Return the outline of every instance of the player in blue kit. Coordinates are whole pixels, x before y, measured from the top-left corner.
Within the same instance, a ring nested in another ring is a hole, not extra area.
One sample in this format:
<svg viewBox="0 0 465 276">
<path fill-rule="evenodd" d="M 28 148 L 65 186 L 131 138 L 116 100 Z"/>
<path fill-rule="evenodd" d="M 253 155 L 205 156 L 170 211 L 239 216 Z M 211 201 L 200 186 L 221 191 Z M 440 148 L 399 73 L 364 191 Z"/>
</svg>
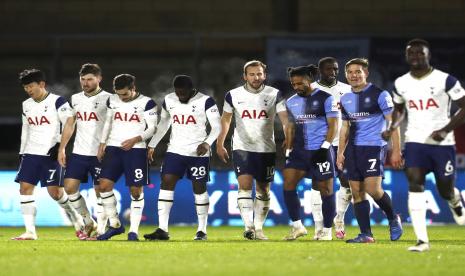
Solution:
<svg viewBox="0 0 465 276">
<path fill-rule="evenodd" d="M 128 235 L 128 241 L 138 241 L 138 230 L 144 206 L 144 198 L 143 187 L 148 184 L 148 169 L 146 141 L 153 136 L 157 119 L 156 106 L 155 102 L 150 98 L 142 95 L 136 91 L 135 77 L 128 74 L 122 74 L 115 77 L 113 83 L 115 93 L 108 98 L 107 104 L 108 110 L 97 156 L 100 161 L 103 157 L 100 179 L 100 193 L 105 214 L 109 220 L 108 230 L 103 234 L 98 236 L 96 240 L 107 240 L 115 235 L 122 234 L 125 230 L 118 217 L 116 206 L 117 202 L 113 190 L 114 185 L 123 173 L 126 184 L 129 188 L 131 196 L 130 219 L 130 229 Z"/>
<path fill-rule="evenodd" d="M 318 70 L 316 66 L 310 65 L 287 69 L 292 87 L 297 93 L 288 99 L 286 105 L 288 112 L 289 123 L 286 131 L 289 142 L 287 152 L 289 152 L 284 171 L 284 198 L 287 209 L 292 222 L 292 227 L 289 235 L 284 238 L 288 240 L 294 240 L 307 234 L 306 230 L 301 221 L 300 209 L 301 205 L 296 190 L 296 186 L 301 179 L 307 176 L 311 177 L 313 185 L 317 185 L 322 197 L 322 209 L 324 214 L 322 240 L 330 240 L 333 221 L 335 214 L 335 199 L 333 189 L 333 182 L 335 174 L 334 153 L 331 144 L 336 134 L 339 114 L 337 103 L 332 95 L 319 89 L 312 88 L 311 83 L 315 80 Z"/>
<path fill-rule="evenodd" d="M 171 133 L 168 147 L 161 170 L 162 178 L 158 202 L 159 227 L 152 233 L 144 235 L 145 240 L 169 240 L 168 226 L 170 211 L 173 204 L 174 192 L 177 181 L 185 175 L 192 181 L 197 215 L 199 224 L 194 240 L 207 240 L 207 224 L 209 204 L 209 198 L 207 190 L 207 183 L 209 179 L 209 170 L 211 147 L 217 138 L 221 130 L 220 116 L 215 101 L 210 97 L 194 89 L 192 79 L 185 75 L 178 75 L 172 80 L 175 92 L 167 95 L 163 102 L 160 121 L 157 127 L 157 131 L 150 142 L 148 156 L 151 161 L 155 148 L 171 126 Z M 211 130 L 207 134 L 207 124 L 210 125 Z"/>
<path fill-rule="evenodd" d="M 340 106 L 340 99 L 342 95 L 351 91 L 351 87 L 348 84 L 338 81 L 337 77 L 339 72 L 339 66 L 337 60 L 332 57 L 325 57 L 320 59 L 318 64 L 319 78 L 317 81 L 312 83 L 312 87 L 320 89 L 331 94 L 336 100 L 338 107 Z M 335 231 L 337 239 L 344 239 L 345 235 L 344 221 L 344 217 L 348 207 L 350 205 L 352 197 L 348 181 L 343 171 L 337 170 L 336 173 L 340 183 L 339 191 L 336 195 L 336 216 L 334 220 Z M 323 233 L 323 226 L 322 201 L 320 193 L 317 189 L 317 187 L 312 187 L 311 193 L 312 213 L 315 225 L 315 234 L 314 239 L 318 241 Z M 335 153 L 336 152 L 339 144 L 339 134 L 342 123 L 343 122 L 339 116 L 338 125 L 338 130 L 332 144 Z"/>
<path fill-rule="evenodd" d="M 389 195 L 383 190 L 381 185 L 387 149 L 387 143 L 382 137 L 383 131 L 390 128 L 392 120 L 393 104 L 392 99 L 389 93 L 367 82 L 368 72 L 368 60 L 360 58 L 355 58 L 346 63 L 345 69 L 348 82 L 352 88 L 351 92 L 341 96 L 341 108 L 343 124 L 341 129 L 339 146 L 337 158 L 337 164 L 341 171 L 345 163 L 354 202 L 354 212 L 360 228 L 361 232 L 357 237 L 347 240 L 348 243 L 375 243 L 370 224 L 370 205 L 366 197 L 367 192 L 384 211 L 389 221 L 391 241 L 398 240 L 403 232 L 399 216 L 395 215 Z M 391 162 L 394 167 L 401 167 L 400 135 L 398 130 L 392 134 L 392 147 Z"/>
</svg>

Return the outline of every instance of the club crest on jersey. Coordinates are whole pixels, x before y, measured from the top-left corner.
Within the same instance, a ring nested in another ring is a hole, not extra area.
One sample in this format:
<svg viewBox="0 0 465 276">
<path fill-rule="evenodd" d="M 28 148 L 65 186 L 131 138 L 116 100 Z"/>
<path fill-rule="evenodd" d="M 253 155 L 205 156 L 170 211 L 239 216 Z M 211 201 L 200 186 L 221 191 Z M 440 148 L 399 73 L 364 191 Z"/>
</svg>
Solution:
<svg viewBox="0 0 465 276">
<path fill-rule="evenodd" d="M 99 121 L 95 112 L 86 112 L 80 113 L 82 112 L 77 112 L 76 114 L 76 118 L 77 120 L 86 121 L 90 121 L 94 120 L 95 121 Z"/>
<path fill-rule="evenodd" d="M 114 118 L 115 122 L 116 120 L 130 122 L 134 121 L 139 122 L 140 122 L 140 119 L 138 115 L 136 114 L 132 114 L 117 112 L 115 112 Z"/>
<path fill-rule="evenodd" d="M 267 119 L 269 118 L 267 112 L 264 110 L 244 110 L 241 115 L 241 118 L 258 119 Z"/>
<path fill-rule="evenodd" d="M 35 116 L 36 117 L 28 117 L 27 120 L 30 125 L 37 125 L 50 124 L 49 120 L 44 116 L 39 117 Z"/>
<path fill-rule="evenodd" d="M 187 115 L 181 114 L 183 115 L 174 115 L 173 118 L 173 125 L 174 123 L 181 124 L 186 124 L 184 125 L 192 124 L 196 124 L 196 121 L 193 115 Z"/>
<path fill-rule="evenodd" d="M 433 108 L 439 108 L 438 104 L 436 102 L 433 98 L 429 98 L 428 100 L 423 100 L 421 99 L 417 101 L 411 100 L 409 100 L 408 104 L 408 108 L 410 109 L 423 110 L 427 110 Z"/>
</svg>

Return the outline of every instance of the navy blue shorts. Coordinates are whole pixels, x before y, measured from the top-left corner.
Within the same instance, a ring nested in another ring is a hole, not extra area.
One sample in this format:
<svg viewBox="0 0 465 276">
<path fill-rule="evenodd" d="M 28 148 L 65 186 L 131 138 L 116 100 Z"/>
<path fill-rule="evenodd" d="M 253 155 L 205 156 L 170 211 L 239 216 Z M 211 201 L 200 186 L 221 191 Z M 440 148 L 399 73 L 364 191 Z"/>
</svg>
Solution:
<svg viewBox="0 0 465 276">
<path fill-rule="evenodd" d="M 455 178 L 456 172 L 455 168 L 456 160 L 456 155 L 455 146 L 448 146 L 432 145 L 417 143 L 405 143 L 404 156 L 406 168 L 423 168 L 427 170 L 427 172 L 433 172 L 436 178 L 441 179 Z"/>
<path fill-rule="evenodd" d="M 133 148 L 128 151 L 125 151 L 118 147 L 111 146 L 107 146 L 102 164 L 102 169 L 100 174 L 100 178 L 106 178 L 116 183 L 124 172 L 126 186 L 143 186 L 148 184 L 148 171 L 147 148 Z"/>
<path fill-rule="evenodd" d="M 235 172 L 237 177 L 241 175 L 252 175 L 254 179 L 260 182 L 271 182 L 274 178 L 276 153 L 262 153 L 252 152 L 240 150 L 233 150 L 233 164 Z"/>
<path fill-rule="evenodd" d="M 75 154 L 72 154 L 67 162 L 67 166 L 65 170 L 64 178 L 70 178 L 79 180 L 83 183 L 86 183 L 88 180 L 88 176 L 90 173 L 94 185 L 99 185 L 98 179 L 100 174 L 101 168 L 101 164 L 98 160 L 96 156 L 87 156 Z"/>
<path fill-rule="evenodd" d="M 42 187 L 51 186 L 63 186 L 62 175 L 62 168 L 56 160 L 54 160 L 49 156 L 36 155 L 28 154 L 24 154 L 21 159 L 21 161 L 17 175 L 14 182 L 26 182 L 35 185 L 40 181 Z"/>
<path fill-rule="evenodd" d="M 198 157 L 186 156 L 180 155 L 175 153 L 167 152 L 164 158 L 161 169 L 161 174 L 171 174 L 179 176 L 181 179 L 186 173 L 189 180 L 200 182 L 209 182 L 209 165 L 210 157 Z"/>
<path fill-rule="evenodd" d="M 349 180 L 356 181 L 363 181 L 365 178 L 370 177 L 383 176 L 384 170 L 384 165 L 386 157 L 387 150 L 387 146 L 362 146 L 348 145 L 345 151 L 345 161 L 344 163 L 347 170 L 347 175 Z"/>
<path fill-rule="evenodd" d="M 330 179 L 335 177 L 335 165 L 334 158 L 335 160 L 334 152 L 331 146 L 328 151 L 327 157 L 327 161 L 323 163 L 316 164 L 312 162 L 312 158 L 316 150 L 293 149 L 290 153 L 289 157 L 286 161 L 285 168 L 290 168 L 307 172 L 306 173 L 306 178 L 314 179 L 318 181 L 322 181 Z"/>
</svg>

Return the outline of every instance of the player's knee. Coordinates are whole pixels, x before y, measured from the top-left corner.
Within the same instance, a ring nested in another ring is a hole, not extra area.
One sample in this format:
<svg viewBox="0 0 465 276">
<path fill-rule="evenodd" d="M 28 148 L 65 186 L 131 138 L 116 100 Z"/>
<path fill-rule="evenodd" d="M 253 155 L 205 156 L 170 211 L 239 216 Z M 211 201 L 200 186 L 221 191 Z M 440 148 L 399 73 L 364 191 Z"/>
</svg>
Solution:
<svg viewBox="0 0 465 276">
<path fill-rule="evenodd" d="M 175 187 L 175 184 L 174 184 L 167 182 L 162 181 L 161 186 L 160 184 L 161 189 L 165 190 L 174 191 Z"/>
<path fill-rule="evenodd" d="M 51 198 L 55 200 L 55 201 L 59 200 L 62 196 L 62 191 L 58 189 L 49 189 L 48 192 Z"/>
</svg>

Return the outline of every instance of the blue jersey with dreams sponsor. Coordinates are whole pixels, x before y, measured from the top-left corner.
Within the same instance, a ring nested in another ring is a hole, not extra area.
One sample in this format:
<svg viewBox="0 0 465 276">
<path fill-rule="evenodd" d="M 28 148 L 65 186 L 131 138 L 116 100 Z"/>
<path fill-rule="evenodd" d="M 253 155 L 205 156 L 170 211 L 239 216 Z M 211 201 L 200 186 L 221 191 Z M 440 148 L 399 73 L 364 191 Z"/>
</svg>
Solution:
<svg viewBox="0 0 465 276">
<path fill-rule="evenodd" d="M 388 143 L 381 138 L 381 134 L 386 128 L 386 122 L 384 116 L 393 112 L 393 103 L 392 98 L 388 92 L 377 87 L 370 83 L 366 88 L 359 92 L 352 92 L 342 95 L 341 100 L 341 104 L 342 120 L 350 121 L 350 127 L 349 142 L 355 145 L 368 146 L 383 146 Z"/>
<path fill-rule="evenodd" d="M 337 104 L 333 96 L 327 92 L 317 89 L 315 89 L 309 96 L 300 96 L 297 94 L 288 99 L 286 104 L 288 111 L 289 122 L 293 123 L 295 126 L 294 149 L 317 150 L 325 140 L 328 128 L 327 118 L 337 118 L 339 115 Z"/>
</svg>

